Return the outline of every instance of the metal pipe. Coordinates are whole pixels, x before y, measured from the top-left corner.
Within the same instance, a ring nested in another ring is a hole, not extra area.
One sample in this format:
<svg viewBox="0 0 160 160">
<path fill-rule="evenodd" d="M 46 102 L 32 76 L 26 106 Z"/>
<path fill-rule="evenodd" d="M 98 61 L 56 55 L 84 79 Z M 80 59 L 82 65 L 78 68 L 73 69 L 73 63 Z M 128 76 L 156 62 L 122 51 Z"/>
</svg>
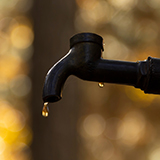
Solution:
<svg viewBox="0 0 160 160">
<path fill-rule="evenodd" d="M 47 74 L 44 85 L 43 92 L 43 98 L 44 102 L 56 102 L 62 98 L 62 92 L 64 84 L 67 78 L 71 75 L 76 76 L 84 80 L 100 82 L 112 83 L 130 85 L 142 89 L 146 93 L 160 94 L 160 59 L 154 58 L 149 57 L 147 60 L 138 62 L 117 61 L 111 60 L 105 60 L 101 58 L 102 53 L 103 49 L 103 41 L 102 37 L 92 33 L 82 33 L 74 36 L 70 39 L 70 48 L 69 52 L 50 69 Z"/>
</svg>

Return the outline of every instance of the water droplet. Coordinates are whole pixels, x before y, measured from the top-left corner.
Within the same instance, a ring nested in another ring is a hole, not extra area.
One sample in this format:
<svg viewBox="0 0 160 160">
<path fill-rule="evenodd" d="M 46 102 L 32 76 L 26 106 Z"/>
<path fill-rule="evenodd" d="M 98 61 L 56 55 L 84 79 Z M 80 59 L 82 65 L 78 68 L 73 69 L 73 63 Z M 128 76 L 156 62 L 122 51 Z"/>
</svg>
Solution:
<svg viewBox="0 0 160 160">
<path fill-rule="evenodd" d="M 48 117 L 49 113 L 49 111 L 48 102 L 45 102 L 42 110 L 42 116 L 47 117 Z"/>
<path fill-rule="evenodd" d="M 99 82 L 98 85 L 101 89 L 102 88 L 104 87 L 104 83 L 103 82 Z"/>
</svg>

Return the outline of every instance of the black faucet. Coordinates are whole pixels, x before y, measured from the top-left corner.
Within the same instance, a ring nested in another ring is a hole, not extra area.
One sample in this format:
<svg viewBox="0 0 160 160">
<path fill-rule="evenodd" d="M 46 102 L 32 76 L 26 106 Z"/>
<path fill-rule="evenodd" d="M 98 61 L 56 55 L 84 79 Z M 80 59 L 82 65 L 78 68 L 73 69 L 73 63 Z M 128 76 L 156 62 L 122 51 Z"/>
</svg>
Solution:
<svg viewBox="0 0 160 160">
<path fill-rule="evenodd" d="M 142 90 L 146 93 L 160 94 L 160 59 L 156 58 L 148 57 L 148 59 L 144 61 L 133 62 L 123 61 L 106 60 L 102 58 L 103 44 L 103 40 L 101 36 L 91 33 L 81 33 L 74 36 L 70 39 L 70 49 L 68 53 L 54 65 L 48 72 L 46 76 L 43 91 L 43 102 L 56 102 L 62 98 L 62 92 L 64 84 L 67 78 L 71 75 L 76 76 L 84 80 L 91 81 L 112 83 L 129 85 L 133 86 Z"/>
</svg>

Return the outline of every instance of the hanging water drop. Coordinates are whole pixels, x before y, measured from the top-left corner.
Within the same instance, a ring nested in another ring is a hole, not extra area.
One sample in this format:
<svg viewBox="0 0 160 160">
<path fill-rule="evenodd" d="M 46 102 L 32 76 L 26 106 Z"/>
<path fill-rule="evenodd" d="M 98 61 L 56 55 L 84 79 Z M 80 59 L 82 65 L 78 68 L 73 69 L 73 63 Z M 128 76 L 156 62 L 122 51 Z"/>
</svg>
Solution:
<svg viewBox="0 0 160 160">
<path fill-rule="evenodd" d="M 47 117 L 48 117 L 49 113 L 49 111 L 48 102 L 45 102 L 42 110 L 42 116 Z"/>
<path fill-rule="evenodd" d="M 98 85 L 101 89 L 102 88 L 104 87 L 104 83 L 103 82 L 99 82 Z"/>
</svg>

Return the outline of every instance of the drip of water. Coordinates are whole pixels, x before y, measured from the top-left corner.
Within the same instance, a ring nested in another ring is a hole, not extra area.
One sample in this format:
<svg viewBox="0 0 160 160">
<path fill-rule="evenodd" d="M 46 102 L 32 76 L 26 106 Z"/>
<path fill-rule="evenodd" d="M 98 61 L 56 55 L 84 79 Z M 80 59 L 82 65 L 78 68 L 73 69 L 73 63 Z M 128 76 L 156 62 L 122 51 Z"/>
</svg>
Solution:
<svg viewBox="0 0 160 160">
<path fill-rule="evenodd" d="M 104 83 L 103 82 L 99 82 L 98 85 L 101 89 L 102 88 L 104 87 Z"/>
<path fill-rule="evenodd" d="M 48 117 L 49 113 L 49 111 L 48 102 L 45 102 L 42 110 L 42 116 L 47 117 Z"/>
</svg>

